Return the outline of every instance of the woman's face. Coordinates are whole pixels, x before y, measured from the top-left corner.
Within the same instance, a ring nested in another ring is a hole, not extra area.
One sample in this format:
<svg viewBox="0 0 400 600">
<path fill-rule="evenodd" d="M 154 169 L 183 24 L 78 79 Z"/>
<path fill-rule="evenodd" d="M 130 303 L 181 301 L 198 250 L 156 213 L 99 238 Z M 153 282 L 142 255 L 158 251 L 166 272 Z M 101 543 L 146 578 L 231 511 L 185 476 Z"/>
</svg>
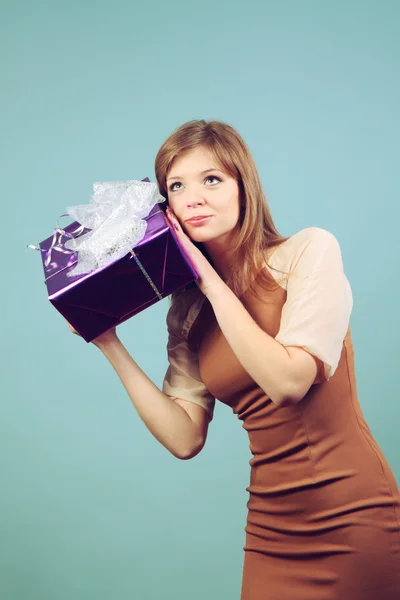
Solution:
<svg viewBox="0 0 400 600">
<path fill-rule="evenodd" d="M 217 167 L 210 151 L 202 146 L 174 160 L 167 176 L 167 187 L 169 204 L 179 221 L 186 234 L 194 241 L 205 242 L 217 239 L 232 233 L 238 225 L 240 212 L 239 186 L 236 180 L 226 174 Z M 187 220 L 197 216 L 208 216 L 209 218 L 197 224 Z"/>
</svg>

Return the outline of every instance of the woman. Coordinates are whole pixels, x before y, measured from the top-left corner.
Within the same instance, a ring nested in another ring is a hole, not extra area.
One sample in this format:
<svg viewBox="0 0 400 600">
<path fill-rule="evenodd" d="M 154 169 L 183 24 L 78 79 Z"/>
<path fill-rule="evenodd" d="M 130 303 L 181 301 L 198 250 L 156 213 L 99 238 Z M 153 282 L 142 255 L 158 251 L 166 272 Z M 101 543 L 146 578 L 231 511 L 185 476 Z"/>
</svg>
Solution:
<svg viewBox="0 0 400 600">
<path fill-rule="evenodd" d="M 169 365 L 161 392 L 133 361 L 113 330 L 94 341 L 115 368 L 139 414 L 151 432 L 172 453 L 183 460 L 193 457 L 203 449 L 216 398 L 230 406 L 248 432 L 252 456 L 241 600 L 394 600 L 400 598 L 400 496 L 393 474 L 369 430 L 357 400 L 353 350 L 349 321 L 352 308 L 352 292 L 343 270 L 340 247 L 334 236 L 324 229 L 309 227 L 288 238 L 280 236 L 273 223 L 257 172 L 247 146 L 235 130 L 222 122 L 192 121 L 179 128 L 164 142 L 156 157 L 155 170 L 160 191 L 168 200 L 167 214 L 181 244 L 197 268 L 200 277 L 196 283 L 175 294 L 167 316 Z"/>
</svg>

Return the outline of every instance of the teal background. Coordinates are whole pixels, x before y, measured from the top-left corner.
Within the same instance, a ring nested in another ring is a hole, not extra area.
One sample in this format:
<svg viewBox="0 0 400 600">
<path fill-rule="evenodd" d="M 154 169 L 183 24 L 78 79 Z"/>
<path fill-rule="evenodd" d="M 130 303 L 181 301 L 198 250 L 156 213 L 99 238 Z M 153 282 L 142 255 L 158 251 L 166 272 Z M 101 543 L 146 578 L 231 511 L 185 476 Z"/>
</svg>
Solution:
<svg viewBox="0 0 400 600">
<path fill-rule="evenodd" d="M 169 454 L 146 429 L 107 361 L 96 348 L 73 335 L 46 297 L 40 255 L 25 247 L 48 236 L 67 205 L 89 202 L 93 181 L 152 177 L 156 150 L 175 127 L 192 118 L 216 118 L 232 124 L 243 135 L 254 155 L 278 229 L 286 236 L 311 225 L 326 228 L 338 237 L 354 297 L 352 322 L 359 396 L 367 421 L 399 480 L 400 476 L 399 416 L 399 159 L 399 34 L 400 4 L 396 1 L 253 1 L 235 4 L 208 0 L 201 2 L 62 2 L 1 1 L 1 110 L 2 308 L 0 457 L 1 465 L 0 518 L 0 596 L 2 600 L 204 599 L 239 600 L 250 458 L 247 435 L 228 407 L 218 404 L 204 450 L 191 461 L 179 461 Z M 160 388 L 167 365 L 165 316 L 169 305 L 166 299 L 119 327 L 120 336 L 141 368 Z"/>
</svg>

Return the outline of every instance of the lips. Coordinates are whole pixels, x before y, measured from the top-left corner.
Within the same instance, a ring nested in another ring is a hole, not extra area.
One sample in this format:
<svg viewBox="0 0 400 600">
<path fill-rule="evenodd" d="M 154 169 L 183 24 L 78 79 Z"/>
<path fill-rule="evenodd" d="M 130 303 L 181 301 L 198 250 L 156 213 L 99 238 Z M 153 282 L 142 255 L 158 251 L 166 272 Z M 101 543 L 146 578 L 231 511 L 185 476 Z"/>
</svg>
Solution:
<svg viewBox="0 0 400 600">
<path fill-rule="evenodd" d="M 187 220 L 187 222 L 194 222 L 202 220 L 210 217 L 210 215 L 205 215 L 203 216 L 199 216 L 193 217 Z"/>
</svg>

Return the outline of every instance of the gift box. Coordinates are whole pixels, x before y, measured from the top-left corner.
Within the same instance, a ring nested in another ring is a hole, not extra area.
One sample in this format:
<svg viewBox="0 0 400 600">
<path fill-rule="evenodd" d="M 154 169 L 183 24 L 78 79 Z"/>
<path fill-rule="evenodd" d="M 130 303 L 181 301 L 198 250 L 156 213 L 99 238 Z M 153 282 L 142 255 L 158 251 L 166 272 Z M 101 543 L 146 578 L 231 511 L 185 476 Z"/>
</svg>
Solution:
<svg viewBox="0 0 400 600">
<path fill-rule="evenodd" d="M 140 241 L 126 252 L 123 256 L 89 272 L 79 274 L 79 254 L 84 251 L 67 249 L 78 245 L 80 237 L 92 232 L 90 228 L 83 226 L 81 221 L 76 221 L 62 229 L 57 227 L 52 235 L 39 244 L 42 258 L 49 301 L 79 333 L 87 343 L 114 326 L 118 325 L 198 278 L 197 271 L 179 244 L 175 231 L 170 225 L 159 203 L 156 203 L 147 215 L 135 221 L 143 225 L 144 235 Z"/>
</svg>

